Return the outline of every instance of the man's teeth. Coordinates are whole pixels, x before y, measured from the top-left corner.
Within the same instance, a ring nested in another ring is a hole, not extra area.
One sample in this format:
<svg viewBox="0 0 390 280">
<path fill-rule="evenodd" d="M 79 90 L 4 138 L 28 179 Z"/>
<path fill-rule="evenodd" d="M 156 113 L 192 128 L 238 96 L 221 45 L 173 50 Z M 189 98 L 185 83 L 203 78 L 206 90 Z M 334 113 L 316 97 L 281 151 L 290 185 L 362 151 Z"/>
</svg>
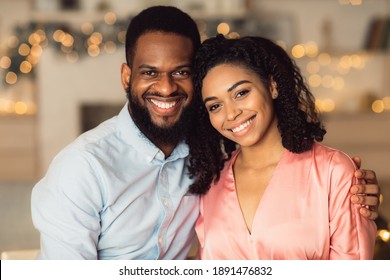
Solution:
<svg viewBox="0 0 390 280">
<path fill-rule="evenodd" d="M 170 102 L 163 102 L 152 99 L 151 98 L 151 102 L 158 107 L 164 109 L 168 109 L 174 107 L 176 105 L 176 101 Z"/>
<path fill-rule="evenodd" d="M 232 128 L 232 132 L 236 133 L 237 132 L 241 131 L 247 127 L 252 121 L 252 119 L 249 120 L 242 124 L 240 126 L 233 129 Z"/>
</svg>

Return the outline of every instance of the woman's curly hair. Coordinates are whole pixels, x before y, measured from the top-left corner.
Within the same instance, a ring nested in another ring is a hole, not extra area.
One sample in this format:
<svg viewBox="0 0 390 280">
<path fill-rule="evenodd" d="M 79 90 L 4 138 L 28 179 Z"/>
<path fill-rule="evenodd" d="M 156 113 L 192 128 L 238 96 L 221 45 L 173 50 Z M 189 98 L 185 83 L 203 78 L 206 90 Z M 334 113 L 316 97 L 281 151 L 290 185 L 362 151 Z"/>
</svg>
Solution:
<svg viewBox="0 0 390 280">
<path fill-rule="evenodd" d="M 191 176 L 197 180 L 190 186 L 190 191 L 194 193 L 203 194 L 207 192 L 213 180 L 218 180 L 225 161 L 231 157 L 231 153 L 236 149 L 236 144 L 219 134 L 212 126 L 209 120 L 209 116 L 201 97 L 203 80 L 207 74 L 213 67 L 223 64 L 239 65 L 257 74 L 266 88 L 270 88 L 271 82 L 275 82 L 278 96 L 273 102 L 283 146 L 293 153 L 301 153 L 310 149 L 315 141 L 322 141 L 326 132 L 320 120 L 316 110 L 313 96 L 305 82 L 299 69 L 295 63 L 281 47 L 266 38 L 249 36 L 237 39 L 227 39 L 221 35 L 205 40 L 196 55 L 193 70 L 194 92 L 194 101 L 199 110 L 199 116 L 195 121 L 188 143 L 190 147 L 190 162 L 189 171 Z"/>
</svg>

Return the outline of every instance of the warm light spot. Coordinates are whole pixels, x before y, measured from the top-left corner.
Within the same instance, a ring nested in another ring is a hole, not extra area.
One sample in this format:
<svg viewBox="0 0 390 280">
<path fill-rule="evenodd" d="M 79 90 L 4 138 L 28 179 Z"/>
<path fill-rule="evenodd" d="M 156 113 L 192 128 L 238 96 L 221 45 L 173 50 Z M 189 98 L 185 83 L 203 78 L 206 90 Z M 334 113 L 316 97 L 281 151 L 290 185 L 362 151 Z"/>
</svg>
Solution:
<svg viewBox="0 0 390 280">
<path fill-rule="evenodd" d="M 7 83 L 11 85 L 16 83 L 17 82 L 17 78 L 18 78 L 16 74 L 17 73 L 15 73 L 11 71 L 12 72 L 8 72 L 5 77 L 6 84 Z"/>
<path fill-rule="evenodd" d="M 306 68 L 307 72 L 311 74 L 314 74 L 319 72 L 320 68 L 320 66 L 318 62 L 316 61 L 311 61 L 307 64 Z"/>
<path fill-rule="evenodd" d="M 66 33 L 62 39 L 61 43 L 62 43 L 63 46 L 68 47 L 69 47 L 73 46 L 74 40 L 73 36 L 70 34 Z"/>
<path fill-rule="evenodd" d="M 319 53 L 318 60 L 319 64 L 324 66 L 325 65 L 329 65 L 331 62 L 331 56 L 327 53 L 321 53 L 320 55 Z"/>
<path fill-rule="evenodd" d="M 91 57 L 95 57 L 99 55 L 100 51 L 100 48 L 96 45 L 90 45 L 88 48 L 87 53 L 88 51 L 88 53 Z"/>
<path fill-rule="evenodd" d="M 29 55 L 30 51 L 30 47 L 25 43 L 24 43 L 20 45 L 18 49 L 18 53 L 22 56 L 26 56 Z"/>
<path fill-rule="evenodd" d="M 119 42 L 124 43 L 125 43 L 126 39 L 126 31 L 121 31 L 119 32 L 117 37 Z"/>
<path fill-rule="evenodd" d="M 109 54 L 115 53 L 116 49 L 116 44 L 114 43 L 115 42 L 109 41 L 105 43 L 104 46 L 104 51 Z"/>
<path fill-rule="evenodd" d="M 29 54 L 31 55 L 27 56 L 26 60 L 32 64 L 32 65 L 36 65 L 39 61 L 39 57 Z"/>
<path fill-rule="evenodd" d="M 324 88 L 331 88 L 334 84 L 334 78 L 330 75 L 324 75 L 322 79 L 322 83 L 321 83 Z"/>
<path fill-rule="evenodd" d="M 308 82 L 311 87 L 319 87 L 321 84 L 322 79 L 320 75 L 316 74 L 314 74 L 309 76 Z"/>
<path fill-rule="evenodd" d="M 339 62 L 340 67 L 344 68 L 346 69 L 351 68 L 352 64 L 351 57 L 346 55 L 344 56 L 342 56 Z"/>
<path fill-rule="evenodd" d="M 310 57 L 316 57 L 318 54 L 318 47 L 316 43 L 314 42 L 307 42 L 309 43 L 305 44 L 305 51 L 307 56 Z"/>
<path fill-rule="evenodd" d="M 66 46 L 62 45 L 61 47 L 61 51 L 67 54 L 72 52 L 73 51 L 73 47 L 71 46 L 67 47 L 69 46 Z"/>
<path fill-rule="evenodd" d="M 92 33 L 88 41 L 89 41 L 90 44 L 98 45 L 102 43 L 103 38 L 102 34 L 98 32 L 93 32 L 95 33 Z"/>
<path fill-rule="evenodd" d="M 377 234 L 382 240 L 382 241 L 387 242 L 390 240 L 390 232 L 388 230 L 382 229 L 383 230 L 379 230 Z"/>
<path fill-rule="evenodd" d="M 62 42 L 63 39 L 65 35 L 65 32 L 62 30 L 59 29 L 57 30 L 53 33 L 53 39 L 58 42 Z"/>
<path fill-rule="evenodd" d="M 233 32 L 229 33 L 228 37 L 232 39 L 235 39 L 240 38 L 240 34 L 237 32 Z"/>
<path fill-rule="evenodd" d="M 46 34 L 44 30 L 40 29 L 39 29 L 34 32 L 40 36 L 40 42 L 42 42 L 46 40 L 47 38 L 46 39 Z"/>
<path fill-rule="evenodd" d="M 326 112 L 332 112 L 335 108 L 335 104 L 333 100 L 331 99 L 324 99 L 323 102 L 323 111 Z"/>
<path fill-rule="evenodd" d="M 351 68 L 345 68 L 342 64 L 338 64 L 336 68 L 338 73 L 342 75 L 345 75 L 349 73 Z"/>
<path fill-rule="evenodd" d="M 337 90 L 341 90 L 344 89 L 345 85 L 345 82 L 343 78 L 341 77 L 335 77 L 334 80 L 333 89 Z"/>
<path fill-rule="evenodd" d="M 73 63 L 77 62 L 79 58 L 78 53 L 73 51 L 74 52 L 72 52 L 68 54 L 67 55 L 66 57 L 68 62 Z"/>
<path fill-rule="evenodd" d="M 351 58 L 351 66 L 355 68 L 359 69 L 363 68 L 364 64 L 364 61 L 362 57 L 356 54 L 355 55 L 351 55 L 350 60 Z"/>
<path fill-rule="evenodd" d="M 6 98 L 0 98 L 0 113 L 4 114 L 5 113 L 12 113 L 14 112 L 14 108 L 15 102 Z"/>
<path fill-rule="evenodd" d="M 31 45 L 37 45 L 41 42 L 41 38 L 39 34 L 35 33 L 33 33 L 29 36 L 28 41 L 30 44 Z"/>
<path fill-rule="evenodd" d="M 27 113 L 27 104 L 25 102 L 19 101 L 17 102 L 16 102 L 14 107 L 15 113 L 19 115 L 23 115 Z"/>
<path fill-rule="evenodd" d="M 276 44 L 282 48 L 283 50 L 287 51 L 287 43 L 285 41 L 281 40 L 277 40 L 276 43 Z"/>
<path fill-rule="evenodd" d="M 296 45 L 292 48 L 291 53 L 294 56 L 292 57 L 298 58 L 302 58 L 305 54 L 305 49 L 303 45 L 299 44 L 297 45 Z"/>
<path fill-rule="evenodd" d="M 36 57 L 40 57 L 41 56 L 43 51 L 42 47 L 38 45 L 34 45 L 31 49 L 31 50 L 30 54 Z"/>
<path fill-rule="evenodd" d="M 384 108 L 386 110 L 390 110 L 390 97 L 385 97 L 381 100 L 383 100 Z"/>
<path fill-rule="evenodd" d="M 0 113 L 2 112 L 6 112 L 9 105 L 9 101 L 8 100 L 4 98 L 0 98 Z"/>
<path fill-rule="evenodd" d="M 230 28 L 229 24 L 222 22 L 224 23 L 220 23 L 217 27 L 217 32 L 221 34 L 226 35 L 229 33 L 230 29 Z"/>
<path fill-rule="evenodd" d="M 361 5 L 362 4 L 362 0 L 350 0 L 350 3 L 353 5 Z"/>
<path fill-rule="evenodd" d="M 26 113 L 31 115 L 36 113 L 36 104 L 32 102 L 27 102 L 27 111 Z"/>
<path fill-rule="evenodd" d="M 32 67 L 31 63 L 27 61 L 23 61 L 20 65 L 20 71 L 23 73 L 27 74 L 27 73 L 31 72 L 32 68 Z"/>
<path fill-rule="evenodd" d="M 107 12 L 104 16 L 104 20 L 106 24 L 111 25 L 112 25 L 116 22 L 117 18 L 116 14 L 112 12 Z"/>
<path fill-rule="evenodd" d="M 382 113 L 384 110 L 384 104 L 382 100 L 375 100 L 372 104 L 372 111 L 376 113 Z"/>
<path fill-rule="evenodd" d="M 3 56 L 2 58 L 1 56 L 0 63 L 0 68 L 7 69 L 11 66 L 11 59 L 7 56 Z"/>
<path fill-rule="evenodd" d="M 87 35 L 91 34 L 94 30 L 94 28 L 93 24 L 89 22 L 86 22 L 81 25 L 81 32 L 86 35 Z"/>
</svg>

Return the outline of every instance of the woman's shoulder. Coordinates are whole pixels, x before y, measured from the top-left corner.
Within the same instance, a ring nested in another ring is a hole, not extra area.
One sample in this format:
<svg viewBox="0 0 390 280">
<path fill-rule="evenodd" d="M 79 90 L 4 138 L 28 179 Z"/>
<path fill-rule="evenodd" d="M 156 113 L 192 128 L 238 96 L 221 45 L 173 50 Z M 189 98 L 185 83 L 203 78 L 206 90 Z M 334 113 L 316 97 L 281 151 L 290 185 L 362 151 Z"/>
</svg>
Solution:
<svg viewBox="0 0 390 280">
<path fill-rule="evenodd" d="M 315 154 L 316 159 L 319 160 L 324 161 L 322 162 L 327 163 L 332 167 L 336 167 L 338 168 L 343 167 L 351 170 L 355 170 L 356 166 L 352 159 L 347 153 L 340 150 L 339 149 L 328 146 L 321 143 L 315 142 L 312 149 L 314 154 Z"/>
</svg>

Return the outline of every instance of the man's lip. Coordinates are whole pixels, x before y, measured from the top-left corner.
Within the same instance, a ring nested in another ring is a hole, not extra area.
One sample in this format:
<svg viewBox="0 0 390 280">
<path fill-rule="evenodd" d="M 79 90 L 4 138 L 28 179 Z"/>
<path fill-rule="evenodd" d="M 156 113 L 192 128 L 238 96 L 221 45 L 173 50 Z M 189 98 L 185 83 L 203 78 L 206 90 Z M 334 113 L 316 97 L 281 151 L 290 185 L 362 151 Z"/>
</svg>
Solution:
<svg viewBox="0 0 390 280">
<path fill-rule="evenodd" d="M 146 100 L 152 107 L 155 113 L 163 115 L 166 116 L 172 115 L 179 111 L 182 107 L 183 106 L 179 105 L 185 102 L 185 96 L 181 95 L 179 96 L 169 97 L 165 98 L 157 96 L 153 96 L 149 95 L 146 99 Z M 158 103 L 162 103 L 163 104 L 158 104 Z"/>
</svg>

